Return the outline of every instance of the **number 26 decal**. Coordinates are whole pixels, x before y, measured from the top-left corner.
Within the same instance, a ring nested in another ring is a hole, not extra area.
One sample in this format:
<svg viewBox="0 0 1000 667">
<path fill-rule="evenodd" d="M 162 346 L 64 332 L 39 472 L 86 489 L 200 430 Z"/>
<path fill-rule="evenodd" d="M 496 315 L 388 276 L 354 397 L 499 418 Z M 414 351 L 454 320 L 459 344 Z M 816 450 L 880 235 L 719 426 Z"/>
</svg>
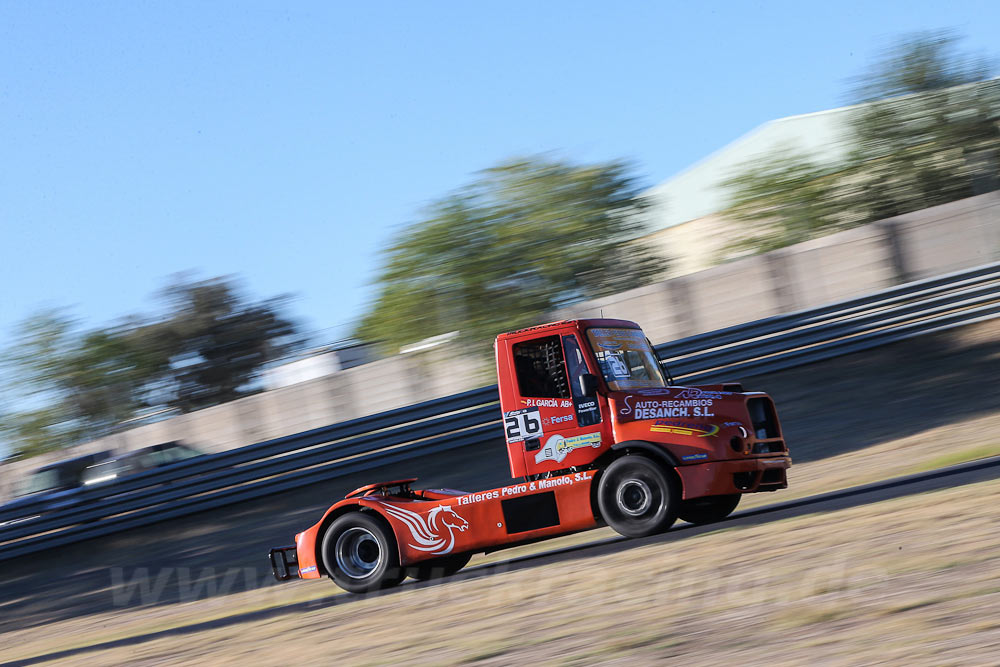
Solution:
<svg viewBox="0 0 1000 667">
<path fill-rule="evenodd" d="M 504 413 L 504 428 L 507 442 L 518 442 L 528 438 L 536 437 L 542 435 L 542 425 L 538 408 L 530 408 Z"/>
</svg>

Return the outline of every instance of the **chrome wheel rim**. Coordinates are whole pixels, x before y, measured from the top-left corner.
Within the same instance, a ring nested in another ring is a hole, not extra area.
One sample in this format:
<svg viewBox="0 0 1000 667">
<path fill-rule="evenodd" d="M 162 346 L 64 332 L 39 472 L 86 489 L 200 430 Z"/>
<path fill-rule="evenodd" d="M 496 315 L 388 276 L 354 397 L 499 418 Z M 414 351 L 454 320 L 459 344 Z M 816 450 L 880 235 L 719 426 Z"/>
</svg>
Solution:
<svg viewBox="0 0 1000 667">
<path fill-rule="evenodd" d="M 351 527 L 341 533 L 337 538 L 335 548 L 335 555 L 338 568 L 346 575 L 355 579 L 362 579 L 369 576 L 377 570 L 383 559 L 382 549 L 376 536 L 366 528 L 360 527 Z"/>
<path fill-rule="evenodd" d="M 631 516 L 639 516 L 646 512 L 650 507 L 652 502 L 652 493 L 649 487 L 643 480 L 637 479 L 628 479 L 619 486 L 617 494 L 617 500 L 619 508 L 625 513 Z"/>
</svg>

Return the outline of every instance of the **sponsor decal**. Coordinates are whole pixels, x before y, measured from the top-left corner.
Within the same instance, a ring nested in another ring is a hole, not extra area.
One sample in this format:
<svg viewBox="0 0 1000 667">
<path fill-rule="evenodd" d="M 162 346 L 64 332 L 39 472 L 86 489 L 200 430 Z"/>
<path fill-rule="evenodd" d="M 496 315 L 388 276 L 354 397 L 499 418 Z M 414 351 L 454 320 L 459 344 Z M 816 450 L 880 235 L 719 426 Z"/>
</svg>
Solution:
<svg viewBox="0 0 1000 667">
<path fill-rule="evenodd" d="M 540 490 L 553 488 L 561 486 L 571 485 L 591 478 L 593 471 L 587 471 L 580 473 L 576 473 L 572 476 L 563 476 L 546 479 L 542 479 L 532 483 L 532 491 L 536 488 Z"/>
<path fill-rule="evenodd" d="M 485 492 L 468 494 L 459 498 L 458 503 L 460 505 L 465 505 L 495 499 L 500 497 L 501 490 L 492 490 Z"/>
<path fill-rule="evenodd" d="M 703 437 L 710 437 L 716 435 L 720 429 L 719 425 L 709 424 L 701 424 L 661 420 L 656 421 L 649 429 L 653 432 L 668 433 L 680 435 Z"/>
<path fill-rule="evenodd" d="M 317 571 L 317 566 L 308 566 L 304 568 L 303 568 L 299 571 L 301 575 L 302 574 L 306 574 Z"/>
<path fill-rule="evenodd" d="M 597 404 L 595 400 L 587 397 L 574 397 L 576 418 L 579 426 L 584 427 L 596 425 L 601 422 L 601 418 Z"/>
<path fill-rule="evenodd" d="M 551 460 L 557 462 L 562 462 L 570 452 L 578 448 L 590 446 L 596 448 L 601 446 L 601 434 L 598 432 L 579 435 L 566 438 L 561 435 L 554 435 L 549 438 L 535 457 L 536 464 L 546 460 Z"/>
<path fill-rule="evenodd" d="M 530 398 L 521 400 L 529 407 L 539 407 L 562 408 L 567 408 L 572 407 L 572 402 L 568 399 L 557 399 L 553 398 L 549 399 L 535 399 Z"/>
<path fill-rule="evenodd" d="M 726 396 L 732 395 L 732 392 L 712 391 L 703 390 L 698 388 L 691 387 L 689 388 L 685 388 L 678 393 L 674 398 L 681 399 L 711 399 L 718 400 Z"/>
<path fill-rule="evenodd" d="M 618 380 L 629 379 L 631 374 L 628 366 L 624 360 L 621 352 L 608 353 L 603 360 L 602 366 L 609 380 Z"/>
<path fill-rule="evenodd" d="M 703 399 L 718 400 L 726 396 L 734 395 L 732 392 L 710 391 L 689 387 L 687 388 L 682 388 L 671 398 L 684 400 L 695 399 Z M 631 393 L 640 394 L 644 396 L 664 396 L 669 394 L 678 389 L 675 387 L 649 387 L 630 390 Z"/>
<path fill-rule="evenodd" d="M 610 341 L 621 340 L 628 340 L 645 342 L 645 337 L 641 330 L 624 328 L 620 329 L 611 329 L 595 328 L 589 330 L 590 335 L 599 339 L 610 339 Z"/>
<path fill-rule="evenodd" d="M 708 457 L 707 453 L 697 453 L 699 454 L 686 455 L 681 458 L 685 461 L 702 460 Z"/>
<path fill-rule="evenodd" d="M 573 484 L 591 479 L 595 471 L 583 471 L 567 475 L 523 483 L 479 493 L 471 493 L 458 498 L 458 505 L 463 506 L 501 498 L 514 496 L 538 490 L 546 489 Z"/>
<path fill-rule="evenodd" d="M 633 396 L 626 396 L 618 413 L 624 417 L 630 417 L 635 420 L 686 417 L 714 417 L 714 413 L 710 409 L 713 405 L 713 399 L 694 399 L 672 400 L 659 399 L 655 400 L 646 400 Z"/>
<path fill-rule="evenodd" d="M 573 414 L 568 414 L 566 415 L 559 415 L 551 417 L 547 417 L 542 419 L 543 424 L 548 425 L 556 425 L 562 423 L 568 422 L 573 420 Z"/>
<path fill-rule="evenodd" d="M 524 409 L 503 413 L 505 436 L 508 443 L 520 442 L 526 439 L 542 435 L 542 422 L 538 408 L 526 408 Z"/>
<path fill-rule="evenodd" d="M 413 549 L 438 555 L 450 553 L 455 546 L 455 531 L 463 532 L 469 528 L 469 522 L 458 514 L 452 506 L 438 506 L 431 509 L 425 517 L 413 511 L 387 504 L 382 505 L 386 513 L 403 523 L 409 530 L 412 540 L 408 545 Z"/>
</svg>

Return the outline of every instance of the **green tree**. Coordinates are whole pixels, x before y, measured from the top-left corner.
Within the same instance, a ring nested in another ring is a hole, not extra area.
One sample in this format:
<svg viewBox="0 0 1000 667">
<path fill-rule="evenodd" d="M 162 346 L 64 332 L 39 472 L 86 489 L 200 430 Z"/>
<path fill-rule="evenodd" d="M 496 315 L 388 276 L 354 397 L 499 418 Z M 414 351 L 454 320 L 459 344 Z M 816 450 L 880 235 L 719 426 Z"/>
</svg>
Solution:
<svg viewBox="0 0 1000 667">
<path fill-rule="evenodd" d="M 948 31 L 920 31 L 902 36 L 880 54 L 864 74 L 854 79 L 849 98 L 856 103 L 864 103 L 912 94 L 918 94 L 986 80 L 990 77 L 994 66 L 990 58 L 960 52 L 958 47 L 961 41 L 959 37 Z"/>
<path fill-rule="evenodd" d="M 828 164 L 800 152 L 784 150 L 748 162 L 721 184 L 730 196 L 728 215 L 751 226 L 737 246 L 764 251 L 854 225 L 868 223 L 997 189 L 1000 166 L 1000 80 L 981 80 L 991 72 L 987 60 L 964 55 L 956 50 L 957 38 L 945 33 L 918 33 L 899 40 L 855 84 L 853 97 L 865 101 L 854 110 L 848 122 L 848 155 L 842 163 Z"/>
<path fill-rule="evenodd" d="M 12 449 L 11 454 L 23 457 L 29 457 L 71 446 L 81 440 L 80 430 L 71 423 L 67 422 L 58 406 L 49 406 L 41 408 L 17 411 L 0 415 L 0 432 L 6 445 Z"/>
<path fill-rule="evenodd" d="M 834 168 L 821 164 L 805 152 L 789 145 L 777 152 L 745 163 L 736 169 L 734 175 L 721 183 L 730 196 L 726 215 L 747 223 L 739 237 L 728 246 L 732 250 L 752 250 L 763 252 L 803 241 L 838 228 L 842 220 L 836 199 L 836 180 L 838 176 Z"/>
<path fill-rule="evenodd" d="M 870 221 L 886 218 L 968 197 L 995 189 L 1000 153 L 1000 81 L 992 80 L 877 101 L 861 106 L 851 118 L 852 149 L 848 159 L 850 176 L 843 185 L 850 190 L 845 203 L 856 210 L 859 218 Z"/>
<path fill-rule="evenodd" d="M 979 194 L 996 188 L 1000 153 L 1000 81 L 988 80 L 994 67 L 990 59 L 960 51 L 960 38 L 947 31 L 924 31 L 904 36 L 883 52 L 866 74 L 858 78 L 851 95 L 861 103 L 850 120 L 852 150 L 847 163 L 851 176 L 844 185 L 851 190 L 846 200 L 859 218 L 869 222 Z"/>
<path fill-rule="evenodd" d="M 76 324 L 65 313 L 57 310 L 46 310 L 38 313 L 20 323 L 15 333 L 17 344 L 5 352 L 2 358 L 5 384 L 4 408 L 0 416 L 0 435 L 14 454 L 29 456 L 65 447 L 76 441 L 81 431 L 80 427 L 59 402 L 59 393 L 56 387 L 60 364 L 57 360 L 65 357 L 70 351 L 69 339 Z M 13 410 L 11 397 L 17 394 L 19 403 L 29 406 Z"/>
<path fill-rule="evenodd" d="M 168 317 L 158 324 L 135 332 L 145 349 L 155 356 L 161 344 L 170 360 L 166 376 L 159 384 L 167 393 L 166 404 L 186 412 L 234 400 L 257 390 L 253 384 L 263 365 L 300 347 L 302 343 L 294 323 L 282 313 L 288 298 L 282 297 L 256 302 L 249 301 L 232 281 L 224 278 L 196 281 L 179 278 L 162 292 L 168 304 Z"/>
<path fill-rule="evenodd" d="M 136 348 L 127 328 L 123 327 L 81 332 L 74 320 L 61 311 L 50 310 L 41 312 L 25 320 L 18 329 L 17 343 L 6 355 L 5 361 L 21 391 L 22 399 L 36 407 L 4 415 L 4 428 L 19 445 L 19 450 L 35 452 L 57 449 L 82 439 L 99 435 L 120 420 L 130 417 L 141 405 L 140 390 L 149 375 L 163 368 L 166 361 L 162 356 L 153 367 L 147 367 L 141 350 Z"/>
<path fill-rule="evenodd" d="M 380 341 L 389 353 L 396 352 L 400 346 L 442 333 L 458 330 L 474 349 L 486 350 L 498 332 L 537 323 L 556 307 L 634 287 L 652 281 L 663 271 L 663 262 L 633 240 L 644 230 L 646 205 L 637 182 L 624 163 L 577 165 L 545 158 L 531 158 L 507 162 L 481 172 L 478 179 L 456 193 L 431 205 L 424 219 L 401 232 L 384 254 L 382 269 L 376 281 L 378 296 L 358 327 L 357 337 Z"/>
<path fill-rule="evenodd" d="M 232 279 L 221 278 L 199 281 L 177 278 L 162 293 L 167 308 L 158 317 L 144 318 L 134 316 L 112 326 L 84 331 L 64 311 L 42 311 L 24 321 L 18 329 L 17 341 L 3 358 L 8 387 L 17 387 L 19 410 L 8 407 L 0 417 L 0 433 L 11 442 L 15 452 L 27 455 L 57 449 L 100 436 L 121 427 L 122 422 L 151 411 L 171 408 L 186 411 L 206 407 L 244 396 L 256 390 L 255 381 L 263 365 L 301 345 L 294 323 L 281 313 L 287 301 L 282 298 L 253 301 L 246 297 Z"/>
</svg>

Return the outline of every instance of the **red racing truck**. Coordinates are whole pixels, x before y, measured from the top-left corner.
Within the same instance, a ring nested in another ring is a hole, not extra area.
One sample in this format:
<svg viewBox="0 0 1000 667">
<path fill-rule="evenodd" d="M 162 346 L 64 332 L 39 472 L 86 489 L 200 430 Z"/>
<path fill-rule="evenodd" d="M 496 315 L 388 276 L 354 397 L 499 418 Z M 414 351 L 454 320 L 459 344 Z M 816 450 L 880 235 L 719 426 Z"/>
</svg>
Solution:
<svg viewBox="0 0 1000 667">
<path fill-rule="evenodd" d="M 668 380 L 648 339 L 636 323 L 612 319 L 581 319 L 556 322 L 499 335 L 494 343 L 504 432 L 512 477 L 521 480 L 501 488 L 477 492 L 410 488 L 414 478 L 374 484 L 356 489 L 331 507 L 316 524 L 296 535 L 294 545 L 272 549 L 268 555 L 276 579 L 331 577 L 340 587 L 357 594 L 399 584 L 407 575 L 419 579 L 450 575 L 462 568 L 472 555 L 607 524 L 623 536 L 638 537 L 666 531 L 678 518 L 696 524 L 718 521 L 733 512 L 743 494 L 787 488 L 786 471 L 791 464 L 773 402 L 762 392 L 745 392 L 740 384 L 677 386 Z"/>
</svg>

